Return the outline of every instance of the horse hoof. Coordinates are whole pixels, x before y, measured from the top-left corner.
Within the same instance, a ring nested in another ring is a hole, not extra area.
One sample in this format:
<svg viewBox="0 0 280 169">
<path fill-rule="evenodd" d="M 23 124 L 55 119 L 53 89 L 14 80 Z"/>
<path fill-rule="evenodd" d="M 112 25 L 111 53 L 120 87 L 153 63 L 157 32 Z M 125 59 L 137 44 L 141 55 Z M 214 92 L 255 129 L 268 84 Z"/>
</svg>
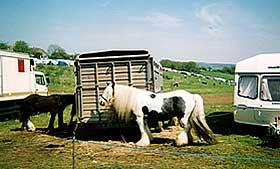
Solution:
<svg viewBox="0 0 280 169">
<path fill-rule="evenodd" d="M 136 146 L 139 146 L 144 147 L 149 145 L 149 143 L 138 142 L 137 141 Z"/>
<path fill-rule="evenodd" d="M 176 140 L 175 141 L 175 145 L 177 146 L 181 146 L 189 144 L 188 143 L 188 138 L 185 132 L 183 132 L 178 135 Z"/>
</svg>

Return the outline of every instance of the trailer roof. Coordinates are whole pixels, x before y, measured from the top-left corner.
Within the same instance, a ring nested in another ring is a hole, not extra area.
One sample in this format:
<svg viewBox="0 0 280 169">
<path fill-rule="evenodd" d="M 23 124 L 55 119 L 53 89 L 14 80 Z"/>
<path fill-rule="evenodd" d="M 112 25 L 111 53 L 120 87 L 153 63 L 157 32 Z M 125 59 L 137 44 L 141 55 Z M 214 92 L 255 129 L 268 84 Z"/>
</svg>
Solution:
<svg viewBox="0 0 280 169">
<path fill-rule="evenodd" d="M 17 58 L 30 59 L 29 55 L 25 53 L 12 52 L 3 50 L 0 50 L 0 56 L 12 57 Z"/>
<path fill-rule="evenodd" d="M 81 60 L 98 60 L 103 59 L 101 60 L 112 59 L 118 59 L 132 57 L 134 58 L 139 57 L 144 57 L 146 58 L 150 56 L 149 52 L 147 50 L 143 50 L 131 49 L 133 50 L 127 49 L 113 49 L 109 50 L 99 51 L 90 52 L 79 54 L 76 58 L 76 59 Z"/>
<path fill-rule="evenodd" d="M 241 61 L 236 64 L 235 72 L 238 73 L 280 73 L 280 53 L 272 53 L 270 54 L 260 54 L 255 56 Z"/>
</svg>

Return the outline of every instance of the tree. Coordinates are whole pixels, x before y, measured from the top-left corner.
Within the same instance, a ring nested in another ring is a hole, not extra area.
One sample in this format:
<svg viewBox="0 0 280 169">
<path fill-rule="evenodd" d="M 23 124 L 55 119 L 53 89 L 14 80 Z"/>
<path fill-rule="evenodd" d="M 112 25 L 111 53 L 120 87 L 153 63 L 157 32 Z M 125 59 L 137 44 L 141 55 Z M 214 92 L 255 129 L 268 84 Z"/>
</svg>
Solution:
<svg viewBox="0 0 280 169">
<path fill-rule="evenodd" d="M 220 71 L 224 73 L 233 74 L 234 74 L 235 70 L 235 66 L 231 66 L 231 67 L 224 66 Z"/>
<path fill-rule="evenodd" d="M 36 58 L 40 59 L 42 55 L 42 53 L 38 51 L 33 51 L 32 54 L 33 52 L 33 57 Z"/>
<path fill-rule="evenodd" d="M 53 53 L 52 54 L 50 57 L 52 59 L 69 59 L 69 57 L 67 53 L 66 53 L 64 49 L 60 49 L 58 50 Z"/>
<path fill-rule="evenodd" d="M 182 62 L 184 63 L 183 66 L 183 70 L 191 72 L 195 72 L 198 73 L 199 72 L 199 68 L 196 62 L 191 61 L 189 62 Z"/>
<path fill-rule="evenodd" d="M 66 52 L 64 49 L 57 45 L 53 44 L 51 44 L 50 46 L 49 44 L 48 50 L 49 58 L 54 59 L 70 59 L 70 57 Z"/>
<path fill-rule="evenodd" d="M 8 43 L 0 41 L 0 49 L 7 50 L 9 49 L 9 47 Z"/>
<path fill-rule="evenodd" d="M 185 71 L 194 72 L 198 73 L 199 71 L 199 67 L 197 63 L 195 62 L 189 61 L 191 62 L 182 62 L 167 60 L 161 60 L 160 62 L 163 67 L 168 67 L 172 69 L 182 70 Z"/>
<path fill-rule="evenodd" d="M 21 52 L 30 54 L 31 51 L 28 45 L 25 41 L 18 40 L 17 42 L 16 40 L 14 47 L 13 46 L 13 51 L 17 52 Z"/>
<path fill-rule="evenodd" d="M 50 44 L 47 50 L 47 51 L 50 57 L 54 52 L 55 52 L 60 49 L 61 49 L 61 47 L 55 44 L 51 44 L 51 46 Z"/>
</svg>

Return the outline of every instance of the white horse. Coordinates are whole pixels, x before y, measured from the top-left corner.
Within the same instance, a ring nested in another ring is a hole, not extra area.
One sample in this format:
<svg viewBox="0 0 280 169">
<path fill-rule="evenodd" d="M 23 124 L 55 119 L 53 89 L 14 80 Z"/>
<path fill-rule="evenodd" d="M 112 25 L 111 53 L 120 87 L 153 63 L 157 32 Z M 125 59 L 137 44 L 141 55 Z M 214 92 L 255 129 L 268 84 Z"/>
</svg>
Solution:
<svg viewBox="0 0 280 169">
<path fill-rule="evenodd" d="M 137 89 L 136 88 L 122 85 L 118 85 L 113 83 L 107 86 L 104 91 L 100 98 L 99 104 L 102 106 L 110 106 L 118 113 L 118 117 L 123 120 L 127 122 L 129 121 L 132 113 L 136 116 L 136 121 L 139 127 L 141 134 L 141 139 L 135 145 L 142 146 L 148 146 L 150 142 L 151 135 L 148 127 L 144 121 L 144 117 L 146 114 L 149 118 L 149 114 L 155 113 L 165 119 L 169 119 L 175 116 L 180 119 L 180 123 L 184 130 L 177 137 L 175 141 L 176 145 L 179 146 L 185 145 L 193 141 L 193 137 L 190 132 L 191 128 L 193 128 L 198 137 L 204 139 L 207 143 L 211 144 L 215 144 L 216 142 L 215 138 L 213 137 L 213 133 L 207 124 L 205 119 L 203 103 L 202 97 L 200 95 L 194 94 L 181 90 L 166 93 L 162 93 L 156 94 L 148 91 Z"/>
</svg>

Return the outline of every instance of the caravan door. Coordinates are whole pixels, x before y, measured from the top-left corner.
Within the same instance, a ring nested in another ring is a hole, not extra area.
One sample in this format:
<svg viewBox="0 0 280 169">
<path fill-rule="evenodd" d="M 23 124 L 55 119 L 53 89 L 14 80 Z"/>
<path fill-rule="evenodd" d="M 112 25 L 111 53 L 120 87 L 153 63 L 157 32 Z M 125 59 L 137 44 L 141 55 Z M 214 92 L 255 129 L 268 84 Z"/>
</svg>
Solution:
<svg viewBox="0 0 280 169">
<path fill-rule="evenodd" d="M 257 110 L 260 106 L 259 102 L 258 101 L 258 83 L 259 79 L 258 75 L 250 74 L 238 74 L 236 78 L 235 94 L 234 99 L 234 105 L 235 109 L 234 114 L 234 118 L 236 122 L 252 124 L 256 123 L 255 115 Z"/>
<path fill-rule="evenodd" d="M 275 117 L 279 117 L 280 115 L 280 75 L 272 74 L 271 75 L 267 74 L 268 75 L 262 75 L 261 79 L 260 80 L 260 107 L 258 110 L 257 114 L 255 116 L 256 121 L 267 124 L 271 123 L 275 121 Z"/>
</svg>

